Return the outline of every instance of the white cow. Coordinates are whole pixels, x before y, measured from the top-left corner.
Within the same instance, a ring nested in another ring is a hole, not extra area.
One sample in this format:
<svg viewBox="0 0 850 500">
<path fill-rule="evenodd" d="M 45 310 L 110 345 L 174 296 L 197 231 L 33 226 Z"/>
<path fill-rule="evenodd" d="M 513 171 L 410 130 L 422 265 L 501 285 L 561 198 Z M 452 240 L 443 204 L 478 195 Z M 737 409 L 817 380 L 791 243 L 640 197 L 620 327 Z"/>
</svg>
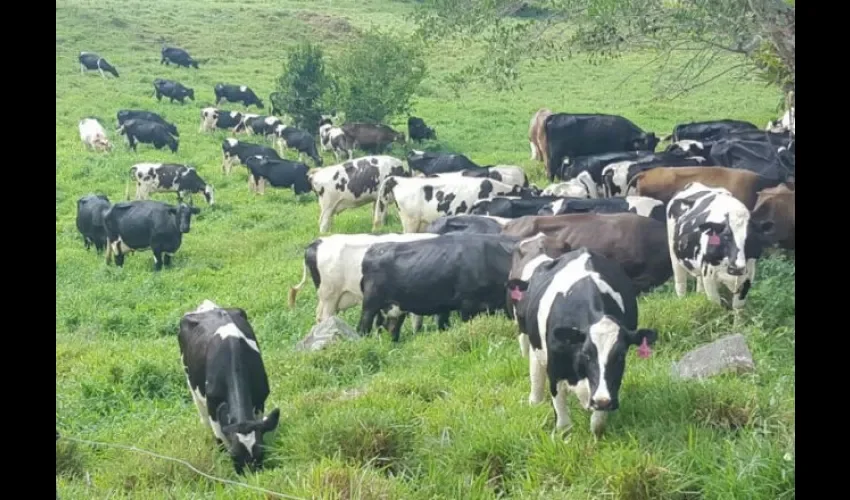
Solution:
<svg viewBox="0 0 850 500">
<path fill-rule="evenodd" d="M 79 122 L 78 126 L 81 140 L 85 147 L 101 151 L 110 150 L 112 146 L 102 125 L 95 118 L 84 118 Z"/>
</svg>

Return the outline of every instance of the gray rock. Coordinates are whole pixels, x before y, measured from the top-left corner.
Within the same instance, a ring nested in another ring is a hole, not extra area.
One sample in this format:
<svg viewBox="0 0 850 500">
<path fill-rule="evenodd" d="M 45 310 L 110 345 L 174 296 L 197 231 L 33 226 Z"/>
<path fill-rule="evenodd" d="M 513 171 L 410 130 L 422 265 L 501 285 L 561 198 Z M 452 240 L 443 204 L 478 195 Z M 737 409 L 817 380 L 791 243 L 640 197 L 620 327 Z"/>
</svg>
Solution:
<svg viewBox="0 0 850 500">
<path fill-rule="evenodd" d="M 755 369 L 753 359 L 744 336 L 740 334 L 734 334 L 719 339 L 713 342 L 700 347 L 684 355 L 679 362 L 673 364 L 673 376 L 684 379 L 701 379 L 717 375 L 722 373 L 733 372 L 740 374 L 751 372 Z"/>
<path fill-rule="evenodd" d="M 341 337 L 349 339 L 359 339 L 360 335 L 352 328 L 337 316 L 333 316 L 318 324 L 314 325 L 309 334 L 296 345 L 295 349 L 302 351 L 316 351 L 322 349 L 330 343 Z"/>
</svg>

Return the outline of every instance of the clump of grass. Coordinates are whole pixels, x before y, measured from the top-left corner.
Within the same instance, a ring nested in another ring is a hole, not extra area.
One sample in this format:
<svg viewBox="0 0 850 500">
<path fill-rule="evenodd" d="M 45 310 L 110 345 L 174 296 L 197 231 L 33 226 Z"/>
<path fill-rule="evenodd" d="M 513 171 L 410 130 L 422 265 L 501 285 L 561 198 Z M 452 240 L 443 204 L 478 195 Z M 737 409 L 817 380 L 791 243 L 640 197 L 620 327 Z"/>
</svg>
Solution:
<svg viewBox="0 0 850 500">
<path fill-rule="evenodd" d="M 170 368 L 164 368 L 147 361 L 142 361 L 135 368 L 127 380 L 127 388 L 131 397 L 138 399 L 162 399 L 183 396 L 185 391 L 180 390 L 185 383 L 181 374 L 176 367 Z"/>
<path fill-rule="evenodd" d="M 702 386 L 693 392 L 691 404 L 693 409 L 691 416 L 694 421 L 706 426 L 724 430 L 736 430 L 747 426 L 752 422 L 757 410 L 757 403 L 753 394 L 744 387 L 739 391 L 720 390 L 712 385 Z"/>
<path fill-rule="evenodd" d="M 85 456 L 78 447 L 77 443 L 63 440 L 61 440 L 56 443 L 56 475 L 76 479 L 83 477 L 85 464 Z"/>
</svg>

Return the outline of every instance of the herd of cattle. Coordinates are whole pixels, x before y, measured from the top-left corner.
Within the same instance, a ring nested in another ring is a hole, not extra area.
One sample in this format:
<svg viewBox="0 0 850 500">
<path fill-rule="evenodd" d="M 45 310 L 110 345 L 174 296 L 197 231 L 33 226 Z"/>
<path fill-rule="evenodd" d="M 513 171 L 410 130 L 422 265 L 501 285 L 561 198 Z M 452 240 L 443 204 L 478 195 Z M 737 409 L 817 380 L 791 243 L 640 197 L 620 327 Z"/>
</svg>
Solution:
<svg viewBox="0 0 850 500">
<path fill-rule="evenodd" d="M 607 413 L 617 409 L 628 347 L 637 346 L 640 357 L 647 357 L 658 332 L 638 326 L 638 296 L 674 278 L 676 294 L 683 297 L 689 275 L 712 301 L 720 303 L 719 284 L 732 291 L 732 308 L 744 307 L 761 253 L 771 245 L 794 250 L 795 204 L 793 110 L 763 130 L 746 121 L 722 120 L 676 125 L 663 152 L 655 152 L 661 140 L 619 115 L 536 112 L 531 119 L 528 135 L 532 159 L 542 161 L 551 184 L 543 190 L 529 182 L 522 168 L 510 165 L 478 165 L 463 155 L 410 150 L 403 160 L 384 154 L 390 143 L 406 143 L 405 135 L 384 125 L 349 123 L 338 126 L 331 115 L 322 120 L 318 133 L 320 147 L 345 161 L 324 167 L 313 134 L 286 123 L 287 119 L 208 107 L 200 111 L 200 133 L 220 129 L 268 138 L 276 148 L 228 137 L 222 141 L 222 175 L 230 175 L 236 162 L 248 168 L 249 189 L 262 194 L 265 183 L 300 194 L 315 193 L 320 207 L 319 233 L 329 233 L 334 214 L 372 204 L 373 233 L 377 233 L 392 206 L 399 214 L 404 233 L 325 235 L 305 247 L 302 280 L 290 289 L 290 307 L 309 274 L 317 292 L 316 322 L 361 304 L 360 333 L 383 326 L 397 342 L 405 317 L 410 314 L 417 332 L 424 316 L 433 316 L 440 331 L 448 327 L 451 312 L 458 311 L 462 322 L 484 313 L 501 311 L 517 324 L 522 355 L 529 359 L 532 404 L 542 402 L 547 378 L 559 431 L 571 426 L 565 398 L 571 391 L 591 414 L 591 428 L 596 436 L 603 431 Z M 237 471 L 263 465 L 263 434 L 276 428 L 281 414 L 277 408 L 263 418 L 270 389 L 255 335 L 243 308 L 223 308 L 208 300 L 181 318 L 178 339 L 188 383 L 202 421 L 229 451 Z M 165 163 L 140 163 L 131 167 L 129 181 L 136 183 L 136 200 L 113 203 L 104 195 L 86 195 L 77 202 L 77 226 L 85 242 L 122 265 L 125 253 L 150 248 L 158 271 L 169 264 L 199 209 L 192 204 L 192 194 L 202 193 L 209 206 L 215 203 L 214 189 L 190 166 Z M 135 151 L 137 141 L 177 152 L 179 133 L 174 125 L 148 110 L 119 110 L 118 129 Z M 247 86 L 216 84 L 215 99 L 265 106 Z M 111 148 L 104 129 L 95 119 L 83 119 L 79 126 L 82 141 L 95 149 Z M 174 81 L 155 80 L 155 98 L 194 99 L 194 91 Z M 197 62 L 181 49 L 163 48 L 161 62 L 197 68 Z M 419 141 L 437 136 L 419 117 L 408 118 L 408 138 Z M 119 73 L 101 57 L 82 52 L 80 68 Z M 150 193 L 176 191 L 178 205 L 149 200 Z M 299 162 L 282 158 L 284 147 L 299 152 Z M 302 162 L 305 154 L 314 161 L 315 169 Z M 355 148 L 371 153 L 355 159 Z"/>
</svg>

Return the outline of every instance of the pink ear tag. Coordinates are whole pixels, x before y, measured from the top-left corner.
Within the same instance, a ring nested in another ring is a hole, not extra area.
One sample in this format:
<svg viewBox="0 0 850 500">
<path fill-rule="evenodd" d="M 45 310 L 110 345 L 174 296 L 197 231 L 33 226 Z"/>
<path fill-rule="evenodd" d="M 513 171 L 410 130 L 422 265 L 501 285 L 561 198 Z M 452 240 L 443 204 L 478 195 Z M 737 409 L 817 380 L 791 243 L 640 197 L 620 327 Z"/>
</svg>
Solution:
<svg viewBox="0 0 850 500">
<path fill-rule="evenodd" d="M 715 246 L 720 244 L 720 239 L 718 235 L 716 234 L 712 234 L 709 236 L 708 243 L 709 245 L 713 245 Z"/>
<path fill-rule="evenodd" d="M 522 299 L 523 295 L 523 293 L 518 287 L 514 287 L 513 289 L 512 287 L 510 294 L 511 298 L 518 301 Z"/>
<path fill-rule="evenodd" d="M 644 337 L 642 342 L 638 349 L 638 354 L 640 357 L 645 359 L 649 357 L 651 353 L 651 351 L 647 343 L 646 337 Z"/>
</svg>

